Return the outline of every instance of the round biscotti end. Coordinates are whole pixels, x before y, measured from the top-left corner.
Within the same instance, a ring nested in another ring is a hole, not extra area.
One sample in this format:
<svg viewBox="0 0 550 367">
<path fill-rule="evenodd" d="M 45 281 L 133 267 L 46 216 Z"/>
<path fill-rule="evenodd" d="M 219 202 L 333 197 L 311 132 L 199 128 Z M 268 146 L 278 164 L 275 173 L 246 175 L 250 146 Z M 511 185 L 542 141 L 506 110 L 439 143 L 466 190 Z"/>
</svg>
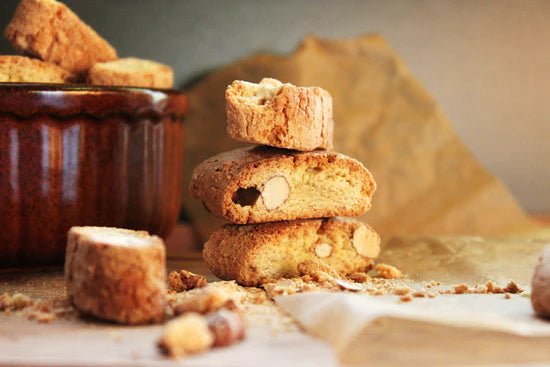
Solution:
<svg viewBox="0 0 550 367">
<path fill-rule="evenodd" d="M 301 277 L 300 264 L 308 262 L 329 268 L 336 273 L 342 276 L 369 270 L 379 251 L 380 237 L 372 228 L 359 221 L 347 218 L 328 218 L 265 223 L 249 225 L 241 225 L 229 224 L 214 232 L 203 248 L 203 256 L 210 270 L 221 279 L 237 281 L 240 285 L 257 286 L 282 278 Z M 363 231 L 362 240 L 368 238 L 368 251 L 364 251 L 365 243 L 361 249 L 354 242 L 354 233 Z"/>
<path fill-rule="evenodd" d="M 173 81 L 174 77 L 172 68 L 166 65 L 156 62 L 134 58 L 125 58 L 114 61 L 95 64 L 90 70 L 88 76 L 89 83 L 97 85 L 124 86 L 165 89 L 173 88 Z"/>
<path fill-rule="evenodd" d="M 288 149 L 303 151 L 310 151 L 318 149 L 331 150 L 333 146 L 333 132 L 334 128 L 332 104 L 332 98 L 326 90 L 318 87 L 298 87 L 288 83 L 282 83 L 275 79 L 265 78 L 257 84 L 238 80 L 229 85 L 226 91 L 227 132 L 233 139 L 259 144 Z"/>
<path fill-rule="evenodd" d="M 35 59 L 23 56 L 4 55 L 0 57 L 0 82 L 19 83 L 56 83 L 58 84 L 76 82 L 76 76 L 72 73 L 58 66 Z"/>
<path fill-rule="evenodd" d="M 531 300 L 533 308 L 536 314 L 545 317 L 550 317 L 550 246 L 546 246 L 540 256 L 538 264 L 536 265 L 532 280 Z"/>
<path fill-rule="evenodd" d="M 69 301 L 81 312 L 103 319 L 124 324 L 140 324 L 160 322 L 164 319 L 166 300 L 166 272 L 165 247 L 162 239 L 147 232 L 105 227 L 72 227 L 68 234 L 65 267 L 65 280 Z"/>
</svg>

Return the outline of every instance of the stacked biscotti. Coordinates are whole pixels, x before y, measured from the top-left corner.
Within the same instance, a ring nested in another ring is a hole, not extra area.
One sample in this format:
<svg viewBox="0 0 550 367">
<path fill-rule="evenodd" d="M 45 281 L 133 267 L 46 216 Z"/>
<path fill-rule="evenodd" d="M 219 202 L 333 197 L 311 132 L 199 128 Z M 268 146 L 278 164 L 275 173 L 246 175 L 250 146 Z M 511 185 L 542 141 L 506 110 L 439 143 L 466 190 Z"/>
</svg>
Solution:
<svg viewBox="0 0 550 367">
<path fill-rule="evenodd" d="M 369 270 L 379 253 L 380 237 L 371 227 L 359 221 L 349 218 L 363 214 L 371 208 L 371 201 L 376 185 L 371 173 L 357 160 L 333 151 L 333 128 L 332 99 L 328 91 L 315 87 L 299 87 L 272 79 L 264 79 L 258 84 L 235 80 L 226 90 L 227 132 L 234 139 L 259 144 L 222 153 L 208 159 L 195 168 L 190 186 L 191 195 L 201 201 L 210 213 L 231 222 L 212 234 L 204 246 L 203 257 L 215 276 L 250 286 L 263 284 L 283 277 L 290 278 L 305 275 L 302 270 L 314 264 L 342 276 Z"/>
</svg>

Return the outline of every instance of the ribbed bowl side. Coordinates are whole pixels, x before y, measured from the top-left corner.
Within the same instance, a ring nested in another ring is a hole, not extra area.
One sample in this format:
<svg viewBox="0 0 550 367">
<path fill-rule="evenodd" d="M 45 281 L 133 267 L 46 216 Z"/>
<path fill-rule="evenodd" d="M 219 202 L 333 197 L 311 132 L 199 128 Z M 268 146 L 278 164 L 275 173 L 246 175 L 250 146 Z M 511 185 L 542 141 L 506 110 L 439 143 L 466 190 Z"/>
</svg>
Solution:
<svg viewBox="0 0 550 367">
<path fill-rule="evenodd" d="M 63 262 L 67 231 L 73 225 L 98 225 L 147 230 L 165 237 L 176 223 L 181 202 L 183 145 L 183 122 L 181 118 L 166 116 L 154 121 L 147 117 L 131 120 L 121 115 L 112 115 L 98 119 L 83 114 L 61 119 L 47 115 L 36 115 L 23 119 L 10 114 L 0 114 L 0 267 L 26 265 L 59 264 Z"/>
</svg>

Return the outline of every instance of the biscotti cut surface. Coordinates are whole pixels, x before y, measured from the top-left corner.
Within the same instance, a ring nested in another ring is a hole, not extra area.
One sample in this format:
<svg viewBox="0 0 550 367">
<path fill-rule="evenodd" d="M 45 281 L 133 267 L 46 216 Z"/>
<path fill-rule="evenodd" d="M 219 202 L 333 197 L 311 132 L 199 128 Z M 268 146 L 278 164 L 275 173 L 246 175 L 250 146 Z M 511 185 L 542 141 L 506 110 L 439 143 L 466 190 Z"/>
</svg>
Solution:
<svg viewBox="0 0 550 367">
<path fill-rule="evenodd" d="M 332 98 L 326 90 L 316 87 L 299 87 L 273 79 L 265 78 L 258 84 L 241 81 L 234 81 L 226 91 L 227 132 L 233 139 L 276 147 L 304 151 L 311 151 L 319 148 L 329 150 L 333 148 L 333 121 Z"/>
<path fill-rule="evenodd" d="M 126 58 L 104 63 L 96 63 L 90 70 L 88 76 L 88 82 L 97 85 L 128 86 L 150 88 L 172 88 L 173 84 L 173 71 L 169 66 L 152 61 L 133 58 Z"/>
<path fill-rule="evenodd" d="M 93 64 L 117 59 L 116 51 L 108 42 L 103 39 L 91 28 L 79 19 L 79 17 L 63 4 L 54 0 L 22 0 L 17 8 L 13 17 L 5 31 L 5 35 L 15 49 L 20 52 L 60 66 L 83 77 Z"/>
<path fill-rule="evenodd" d="M 151 236 L 146 232 L 103 227 L 72 227 L 68 234 L 65 267 L 65 281 L 69 300 L 78 310 L 96 317 L 125 324 L 141 324 L 162 321 L 165 313 L 166 299 L 166 280 L 165 247 L 162 239 L 156 236 Z"/>
<path fill-rule="evenodd" d="M 64 69 L 55 65 L 31 58 L 22 56 L 13 56 L 0 56 L 0 82 L 8 82 L 17 83 L 21 82 L 30 83 L 69 83 L 75 81 L 75 75 Z"/>
<path fill-rule="evenodd" d="M 371 198 L 376 188 L 375 182 L 370 172 L 358 161 L 338 153 L 322 151 L 306 152 L 299 152 L 262 146 L 242 148 L 219 154 L 205 161 L 194 169 L 190 186 L 190 192 L 192 196 L 202 201 L 206 209 L 214 215 L 239 224 L 338 216 L 356 216 L 364 213 L 371 208 Z"/>
<path fill-rule="evenodd" d="M 368 270 L 372 265 L 372 259 L 376 258 L 379 252 L 380 238 L 372 228 L 356 220 L 337 218 L 266 223 L 251 225 L 239 225 L 229 224 L 214 232 L 203 248 L 203 256 L 211 271 L 221 279 L 234 280 L 243 285 L 251 286 L 260 285 L 284 277 L 288 278 L 301 276 L 298 265 L 315 259 L 343 276 L 349 274 Z"/>
</svg>

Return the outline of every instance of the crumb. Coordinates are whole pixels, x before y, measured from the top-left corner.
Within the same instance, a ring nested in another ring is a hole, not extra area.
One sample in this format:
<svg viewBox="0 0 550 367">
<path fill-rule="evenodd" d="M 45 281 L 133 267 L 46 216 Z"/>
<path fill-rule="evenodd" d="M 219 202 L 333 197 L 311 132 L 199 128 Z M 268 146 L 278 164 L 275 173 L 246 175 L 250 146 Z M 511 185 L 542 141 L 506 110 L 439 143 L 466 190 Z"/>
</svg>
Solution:
<svg viewBox="0 0 550 367">
<path fill-rule="evenodd" d="M 331 281 L 335 278 L 340 278 L 339 274 L 331 267 L 317 259 L 312 259 L 301 262 L 297 266 L 298 271 L 301 276 L 309 275 L 313 280 L 321 283 L 325 281 Z"/>
<path fill-rule="evenodd" d="M 463 294 L 467 292 L 469 288 L 468 287 L 468 286 L 464 284 L 460 284 L 453 287 L 454 294 Z"/>
<path fill-rule="evenodd" d="M 488 289 L 487 286 L 483 285 L 476 285 L 473 290 L 473 293 L 480 294 L 484 294 L 488 293 Z"/>
<path fill-rule="evenodd" d="M 365 283 L 369 278 L 369 277 L 366 273 L 362 272 L 359 272 L 349 275 L 347 278 L 352 281 L 359 283 Z"/>
<path fill-rule="evenodd" d="M 416 298 L 422 298 L 427 296 L 425 295 L 427 295 L 425 291 L 416 291 L 412 293 L 412 296 Z"/>
<path fill-rule="evenodd" d="M 204 314 L 223 308 L 234 308 L 241 303 L 245 295 L 243 291 L 239 291 L 238 285 L 234 284 L 224 284 L 232 282 L 215 282 L 201 288 L 197 288 L 189 291 L 168 295 L 169 311 L 172 311 L 174 315 L 179 315 L 186 312 L 194 312 Z"/>
<path fill-rule="evenodd" d="M 27 307 L 32 306 L 33 300 L 28 296 L 24 294 L 20 293 L 15 293 L 12 297 L 7 293 L 5 293 L 0 296 L 0 311 L 9 310 L 13 311 L 17 310 L 21 310 Z"/>
<path fill-rule="evenodd" d="M 435 298 L 436 296 L 437 295 L 431 292 L 428 292 L 427 295 L 429 298 Z"/>
<path fill-rule="evenodd" d="M 510 293 L 505 293 L 505 297 L 506 299 L 510 299 L 511 297 Z"/>
<path fill-rule="evenodd" d="M 519 288 L 517 284 L 513 281 L 510 281 L 507 286 L 503 289 L 503 292 L 514 294 L 521 293 L 523 292 L 523 289 Z"/>
<path fill-rule="evenodd" d="M 407 294 L 411 291 L 409 287 L 405 286 L 403 286 L 395 289 L 394 293 L 397 295 L 402 296 Z"/>
<path fill-rule="evenodd" d="M 393 266 L 385 264 L 377 264 L 374 268 L 377 273 L 377 276 L 382 278 L 389 279 L 398 279 L 402 277 L 402 274 L 400 270 Z"/>
<path fill-rule="evenodd" d="M 405 296 L 400 297 L 400 301 L 403 302 L 411 302 L 413 298 L 409 295 L 405 295 Z"/>
<path fill-rule="evenodd" d="M 180 358 L 186 355 L 200 353 L 205 351 L 211 348 L 214 342 L 214 336 L 208 325 L 207 318 L 197 313 L 189 312 L 184 315 L 174 319 L 167 323 L 164 329 L 161 337 L 158 343 L 158 347 L 164 352 L 173 358 Z"/>
<path fill-rule="evenodd" d="M 203 287 L 207 285 L 207 281 L 205 276 L 199 275 L 186 270 L 180 270 L 178 271 L 172 271 L 169 275 L 169 282 L 170 288 L 176 292 L 188 291 L 195 288 L 199 288 Z"/>
</svg>

